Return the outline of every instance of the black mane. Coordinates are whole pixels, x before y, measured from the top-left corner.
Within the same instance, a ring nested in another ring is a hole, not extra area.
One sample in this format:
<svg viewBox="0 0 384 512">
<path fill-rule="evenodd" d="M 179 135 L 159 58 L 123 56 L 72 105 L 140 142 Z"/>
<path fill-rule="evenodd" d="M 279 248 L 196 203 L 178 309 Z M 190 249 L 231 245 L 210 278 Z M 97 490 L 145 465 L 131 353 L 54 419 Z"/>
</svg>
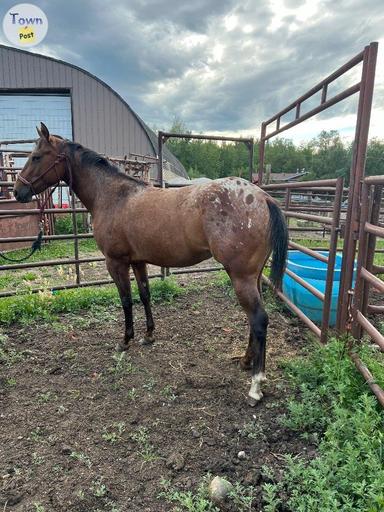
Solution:
<svg viewBox="0 0 384 512">
<path fill-rule="evenodd" d="M 85 148 L 81 145 L 77 143 L 70 141 L 65 141 L 66 145 L 70 152 L 72 159 L 78 151 L 80 156 L 81 165 L 85 167 L 94 167 L 102 170 L 111 176 L 115 176 L 126 180 L 133 181 L 138 184 L 143 186 L 147 186 L 148 184 L 142 180 L 134 177 L 130 176 L 122 171 L 115 165 L 112 164 L 108 159 L 104 157 L 92 150 Z"/>
</svg>

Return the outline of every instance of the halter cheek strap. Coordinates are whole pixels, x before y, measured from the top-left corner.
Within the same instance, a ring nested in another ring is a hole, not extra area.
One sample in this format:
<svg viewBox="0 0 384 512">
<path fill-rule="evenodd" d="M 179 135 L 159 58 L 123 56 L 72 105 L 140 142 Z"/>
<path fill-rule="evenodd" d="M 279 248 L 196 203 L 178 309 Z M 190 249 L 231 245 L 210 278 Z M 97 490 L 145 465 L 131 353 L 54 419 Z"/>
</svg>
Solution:
<svg viewBox="0 0 384 512">
<path fill-rule="evenodd" d="M 71 164 L 68 156 L 64 153 L 58 153 L 54 162 L 40 175 L 34 178 L 30 181 L 20 175 L 17 178 L 24 184 L 30 187 L 34 195 L 36 195 L 40 212 L 39 215 L 39 231 L 35 241 L 33 243 L 30 251 L 25 257 L 18 259 L 13 259 L 8 257 L 0 252 L 0 257 L 8 261 L 17 263 L 18 262 L 24 261 L 32 256 L 36 250 L 40 250 L 44 232 L 44 211 L 47 204 L 60 182 L 60 178 L 57 172 L 56 165 L 62 161 L 65 160 L 69 178 L 68 183 L 71 194 L 73 193 L 72 184 L 73 181 Z M 50 186 L 44 179 L 44 177 L 53 167 L 56 173 L 57 183 L 51 190 L 43 202 L 40 199 L 33 186 L 40 178 L 46 186 L 46 188 Z"/>
</svg>

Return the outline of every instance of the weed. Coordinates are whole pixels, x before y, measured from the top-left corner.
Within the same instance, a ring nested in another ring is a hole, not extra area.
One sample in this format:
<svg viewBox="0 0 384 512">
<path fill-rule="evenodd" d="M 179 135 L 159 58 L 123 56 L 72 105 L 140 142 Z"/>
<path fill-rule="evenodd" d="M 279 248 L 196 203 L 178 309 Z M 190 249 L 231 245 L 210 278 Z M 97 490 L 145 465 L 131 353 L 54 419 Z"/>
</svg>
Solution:
<svg viewBox="0 0 384 512">
<path fill-rule="evenodd" d="M 166 385 L 160 392 L 161 395 L 165 398 L 170 401 L 172 401 L 176 400 L 177 396 L 175 393 L 175 389 L 170 385 Z"/>
<path fill-rule="evenodd" d="M 91 486 L 90 489 L 91 493 L 96 497 L 102 498 L 103 497 L 108 493 L 108 490 L 105 484 L 102 483 L 103 478 L 101 477 L 96 480 L 93 481 Z"/>
<path fill-rule="evenodd" d="M 82 502 L 85 498 L 85 492 L 81 489 L 76 492 L 76 495 Z"/>
<path fill-rule="evenodd" d="M 122 434 L 125 432 L 126 426 L 124 422 L 116 422 L 118 423 L 114 423 L 109 427 L 104 429 L 104 433 L 102 434 L 102 438 L 106 441 L 112 444 L 116 443 L 121 440 Z"/>
<path fill-rule="evenodd" d="M 8 344 L 10 340 L 6 334 L 0 332 L 0 364 L 3 364 L 9 367 L 18 362 L 24 359 L 23 354 L 10 347 Z"/>
<path fill-rule="evenodd" d="M 280 510 L 280 506 L 283 501 L 278 497 L 277 493 L 278 487 L 276 484 L 266 483 L 263 486 L 263 499 L 264 503 L 263 512 L 277 512 Z"/>
<path fill-rule="evenodd" d="M 44 393 L 40 393 L 37 398 L 39 402 L 46 403 L 51 402 L 49 401 L 55 400 L 57 399 L 57 395 L 54 393 L 50 391 L 48 391 Z"/>
<path fill-rule="evenodd" d="M 146 391 L 151 391 L 155 388 L 156 384 L 156 381 L 151 375 L 146 382 L 142 385 L 143 389 L 148 390 Z"/>
<path fill-rule="evenodd" d="M 132 401 L 134 401 L 136 400 L 138 396 L 138 392 L 137 391 L 134 387 L 130 389 L 127 394 L 128 394 L 128 398 Z"/>
<path fill-rule="evenodd" d="M 107 286 L 73 289 L 53 292 L 48 288 L 42 292 L 34 293 L 30 292 L 10 297 L 5 297 L 0 300 L 0 324 L 4 324 L 8 325 L 17 322 L 29 324 L 36 319 L 43 319 L 51 322 L 55 318 L 54 314 L 63 313 L 77 312 L 84 309 L 90 309 L 108 306 L 120 306 L 120 301 L 116 287 L 107 285 Z M 168 279 L 164 281 L 158 280 L 153 280 L 151 284 L 151 294 L 153 302 L 170 302 L 177 296 L 184 292 L 185 288 L 180 287 L 173 279 Z M 139 295 L 136 286 L 133 286 L 132 298 L 134 302 L 139 302 Z"/>
<path fill-rule="evenodd" d="M 77 400 L 81 397 L 81 391 L 78 389 L 71 389 L 67 391 L 69 392 L 70 398 Z"/>
<path fill-rule="evenodd" d="M 283 422 L 294 430 L 315 433 L 318 439 L 318 456 L 309 461 L 297 456 L 287 456 L 282 479 L 279 483 L 264 488 L 264 498 L 270 511 L 274 511 L 282 495 L 289 511 L 348 512 L 356 510 L 378 512 L 384 508 L 383 484 L 384 480 L 384 441 L 383 428 L 384 414 L 371 394 L 368 394 L 366 384 L 345 352 L 344 342 L 340 340 L 333 340 L 324 347 L 314 347 L 308 359 L 292 361 L 287 364 L 286 371 L 300 391 L 299 398 L 291 399 L 288 404 L 288 413 Z M 377 381 L 382 385 L 384 374 L 383 357 L 377 353 L 373 354 L 371 347 L 362 347 L 361 356 L 374 373 Z"/>
<path fill-rule="evenodd" d="M 244 425 L 239 431 L 239 433 L 241 437 L 245 437 L 249 439 L 257 439 L 266 440 L 266 437 L 262 429 L 262 426 L 255 421 L 251 421 L 249 422 L 244 424 Z"/>
<path fill-rule="evenodd" d="M 44 463 L 45 461 L 44 457 L 39 455 L 35 452 L 33 452 L 32 455 L 32 463 L 35 465 L 40 465 Z"/>
<path fill-rule="evenodd" d="M 155 280 L 150 284 L 151 298 L 154 303 L 159 302 L 165 302 L 169 303 L 173 301 L 177 296 L 179 296 L 185 292 L 185 288 L 181 287 L 173 278 L 168 278 L 164 280 Z M 137 290 L 136 293 L 137 296 Z"/>
<path fill-rule="evenodd" d="M 252 507 L 253 501 L 254 503 L 256 489 L 251 486 L 245 487 L 237 482 L 236 482 L 231 490 L 228 495 L 229 500 L 232 502 L 238 512 L 250 512 L 253 510 Z"/>
<path fill-rule="evenodd" d="M 159 494 L 159 498 L 163 498 L 170 503 L 176 503 L 182 508 L 176 508 L 177 511 L 194 512 L 219 512 L 220 509 L 215 506 L 210 499 L 208 489 L 208 485 L 212 475 L 207 474 L 202 480 L 195 493 L 188 491 L 181 491 L 177 489 L 172 489 L 169 481 L 162 480 L 161 484 L 164 490 Z M 238 512 L 250 512 L 255 498 L 255 489 L 252 487 L 245 487 L 236 482 L 228 494 L 228 500 L 231 504 L 231 510 L 235 510 Z"/>
<path fill-rule="evenodd" d="M 17 384 L 17 382 L 15 378 L 11 377 L 11 378 L 6 379 L 6 385 L 9 387 L 15 387 Z"/>
<path fill-rule="evenodd" d="M 44 434 L 43 430 L 39 427 L 36 428 L 36 429 L 30 432 L 29 438 L 34 441 L 37 442 L 41 441 L 41 440 L 44 435 Z"/>
<path fill-rule="evenodd" d="M 231 280 L 226 271 L 222 270 L 218 271 L 215 277 L 211 282 L 213 286 L 217 286 L 223 290 L 231 299 L 235 299 L 235 293 L 232 284 Z"/>
<path fill-rule="evenodd" d="M 114 361 L 114 365 L 109 367 L 108 371 L 116 376 L 120 376 L 129 374 L 133 372 L 135 368 L 129 356 L 124 351 L 119 353 L 115 353 L 112 357 Z"/>
<path fill-rule="evenodd" d="M 88 456 L 81 452 L 79 452 L 73 451 L 72 453 L 71 451 L 70 457 L 75 460 L 77 460 L 81 462 L 89 468 L 93 467 L 92 466 L 92 463 Z"/>
<path fill-rule="evenodd" d="M 150 443 L 149 434 L 146 428 L 141 427 L 135 432 L 130 434 L 130 438 L 135 442 L 136 442 L 139 448 L 139 454 L 145 462 L 150 462 L 158 459 L 158 455 L 156 453 L 152 444 Z"/>
<path fill-rule="evenodd" d="M 33 281 L 37 279 L 37 274 L 33 272 L 27 272 L 22 276 L 24 280 L 31 281 Z"/>
<path fill-rule="evenodd" d="M 77 355 L 77 352 L 73 349 L 72 348 L 65 350 L 62 354 L 62 358 L 65 360 L 70 361 L 76 359 Z"/>
<path fill-rule="evenodd" d="M 33 503 L 34 508 L 35 512 L 45 512 L 45 508 L 44 506 L 40 504 L 35 502 L 36 503 Z"/>
<path fill-rule="evenodd" d="M 162 480 L 161 484 L 164 490 L 160 492 L 158 496 L 160 499 L 164 499 L 169 503 L 175 503 L 181 507 L 176 508 L 176 511 L 195 512 L 220 512 L 219 508 L 216 507 L 209 498 L 208 489 L 208 475 L 199 486 L 195 494 L 190 491 L 182 491 L 171 488 L 169 481 Z"/>
<path fill-rule="evenodd" d="M 62 404 L 60 405 L 59 405 L 57 409 L 57 413 L 61 415 L 65 414 L 65 413 L 68 409 L 64 406 Z"/>
</svg>

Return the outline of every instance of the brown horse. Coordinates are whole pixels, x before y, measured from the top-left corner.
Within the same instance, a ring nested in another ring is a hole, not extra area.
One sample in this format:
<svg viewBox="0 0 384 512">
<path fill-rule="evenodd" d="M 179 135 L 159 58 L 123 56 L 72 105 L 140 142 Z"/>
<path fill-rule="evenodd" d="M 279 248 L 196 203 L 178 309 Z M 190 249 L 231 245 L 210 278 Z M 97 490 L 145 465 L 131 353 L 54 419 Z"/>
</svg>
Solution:
<svg viewBox="0 0 384 512">
<path fill-rule="evenodd" d="M 145 309 L 147 330 L 144 341 L 151 344 L 154 340 L 154 324 L 152 316 L 146 263 L 169 267 L 181 267 L 193 265 L 212 256 L 223 265 L 231 280 L 240 303 L 248 317 L 250 328 L 249 344 L 241 363 L 243 369 L 252 368 L 252 383 L 249 393 L 249 403 L 254 406 L 262 397 L 260 384 L 265 378 L 265 357 L 268 317 L 262 305 L 260 280 L 263 268 L 272 250 L 271 279 L 278 286 L 283 275 L 287 251 L 287 229 L 283 214 L 272 198 L 259 188 L 243 179 L 233 177 L 220 179 L 206 184 L 173 189 L 155 188 L 124 174 L 98 154 L 79 145 L 50 134 L 43 122 L 38 130 L 40 138 L 13 187 L 15 198 L 21 202 L 30 202 L 33 196 L 62 180 L 71 185 L 75 193 L 92 215 L 95 239 L 106 259 L 106 265 L 119 291 L 125 316 L 125 338 L 119 345 L 119 350 L 127 350 L 129 341 L 134 337 L 130 278 L 128 269 L 132 266 L 137 282 L 141 299 Z"/>
</svg>

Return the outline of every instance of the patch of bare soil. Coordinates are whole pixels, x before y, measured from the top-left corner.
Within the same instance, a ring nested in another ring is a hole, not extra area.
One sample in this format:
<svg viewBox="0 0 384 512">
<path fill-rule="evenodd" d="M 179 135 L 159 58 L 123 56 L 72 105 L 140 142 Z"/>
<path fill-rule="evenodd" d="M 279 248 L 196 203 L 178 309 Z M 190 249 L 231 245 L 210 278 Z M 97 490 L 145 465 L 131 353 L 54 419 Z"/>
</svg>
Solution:
<svg viewBox="0 0 384 512">
<path fill-rule="evenodd" d="M 279 418 L 285 411 L 287 384 L 278 365 L 280 358 L 293 357 L 304 342 L 296 320 L 284 316 L 275 308 L 271 311 L 267 360 L 268 380 L 264 387 L 265 399 L 254 409 L 245 404 L 251 377 L 232 362 L 231 356 L 244 352 L 247 344 L 247 321 L 237 302 L 222 289 L 208 284 L 208 278 L 204 278 L 206 288 L 187 292 L 171 304 L 155 305 L 153 309 L 157 326 L 157 340 L 153 346 L 141 346 L 137 341 L 144 330 L 142 307 L 136 306 L 136 339 L 125 356 L 118 356 L 113 348 L 123 332 L 121 310 L 112 309 L 93 316 L 86 312 L 76 315 L 63 315 L 55 325 L 38 324 L 34 327 L 9 329 L 9 343 L 11 348 L 24 354 L 24 358 L 1 370 L 0 388 L 1 412 L 0 476 L 1 482 L 0 511 L 145 511 L 158 512 L 174 510 L 174 506 L 159 498 L 163 478 L 182 489 L 194 490 L 207 472 L 225 477 L 232 481 L 254 486 L 258 491 L 253 510 L 262 510 L 261 487 L 265 478 L 261 469 L 264 464 L 281 467 L 283 454 L 311 453 L 312 448 L 280 424 Z M 245 451 L 245 460 L 237 458 L 240 450 Z"/>
</svg>

